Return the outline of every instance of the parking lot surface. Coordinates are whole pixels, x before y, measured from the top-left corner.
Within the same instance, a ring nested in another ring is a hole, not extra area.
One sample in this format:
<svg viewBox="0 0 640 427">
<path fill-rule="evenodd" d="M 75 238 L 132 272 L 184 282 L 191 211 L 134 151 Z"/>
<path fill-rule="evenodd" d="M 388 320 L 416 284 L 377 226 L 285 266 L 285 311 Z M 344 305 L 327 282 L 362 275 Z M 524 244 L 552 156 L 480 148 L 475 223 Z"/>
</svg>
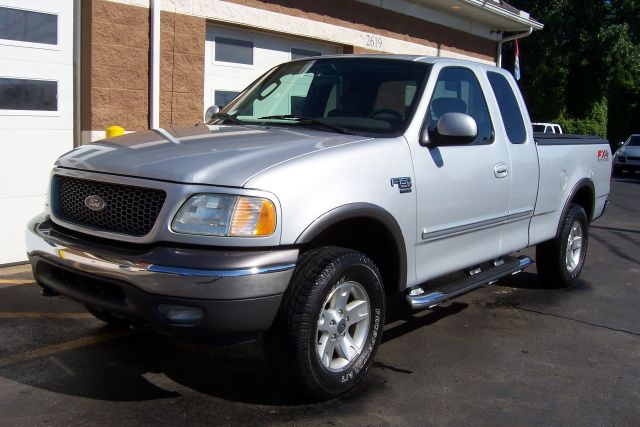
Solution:
<svg viewBox="0 0 640 427">
<path fill-rule="evenodd" d="M 587 261 L 578 285 L 569 289 L 551 289 L 539 282 L 534 269 L 463 296 L 436 309 L 412 313 L 392 307 L 383 342 L 374 363 L 363 383 L 354 392 L 330 402 L 302 404 L 278 386 L 262 357 L 260 343 L 223 347 L 211 347 L 185 343 L 152 334 L 113 329 L 88 314 L 80 305 L 61 297 L 43 298 L 26 266 L 0 269 L 0 425 L 171 424 L 420 425 L 640 425 L 640 245 L 640 178 L 614 179 L 610 208 L 604 217 L 592 224 Z"/>
</svg>

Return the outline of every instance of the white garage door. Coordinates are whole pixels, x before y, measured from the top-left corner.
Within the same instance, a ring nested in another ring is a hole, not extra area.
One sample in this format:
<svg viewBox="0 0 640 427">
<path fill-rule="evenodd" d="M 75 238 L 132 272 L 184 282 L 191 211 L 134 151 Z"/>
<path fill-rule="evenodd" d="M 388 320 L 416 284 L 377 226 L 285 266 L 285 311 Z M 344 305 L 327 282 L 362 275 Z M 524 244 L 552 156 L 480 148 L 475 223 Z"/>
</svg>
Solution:
<svg viewBox="0 0 640 427">
<path fill-rule="evenodd" d="M 54 160 L 61 154 L 73 148 L 73 0 L 44 1 L 40 0 L 0 0 L 0 214 L 0 264 L 4 264 L 26 260 L 24 241 L 24 230 L 29 219 L 43 210 L 49 174 Z"/>
<path fill-rule="evenodd" d="M 205 73 L 204 95 L 205 109 L 212 105 L 224 106 L 249 84 L 262 74 L 274 66 L 287 61 L 303 57 L 341 53 L 341 47 L 333 45 L 292 38 L 277 36 L 256 31 L 213 25 L 208 25 L 206 34 Z"/>
</svg>

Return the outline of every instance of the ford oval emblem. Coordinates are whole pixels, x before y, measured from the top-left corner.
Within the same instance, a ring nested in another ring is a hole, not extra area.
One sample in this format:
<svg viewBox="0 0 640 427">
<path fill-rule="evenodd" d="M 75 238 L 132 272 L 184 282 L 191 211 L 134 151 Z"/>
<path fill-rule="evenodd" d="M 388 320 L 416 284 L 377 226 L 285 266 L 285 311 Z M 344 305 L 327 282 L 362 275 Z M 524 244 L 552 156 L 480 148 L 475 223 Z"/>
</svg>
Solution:
<svg viewBox="0 0 640 427">
<path fill-rule="evenodd" d="M 106 202 L 100 196 L 96 195 L 91 195 L 87 197 L 86 197 L 84 201 L 85 206 L 89 209 L 93 211 L 102 211 L 106 206 Z"/>
</svg>

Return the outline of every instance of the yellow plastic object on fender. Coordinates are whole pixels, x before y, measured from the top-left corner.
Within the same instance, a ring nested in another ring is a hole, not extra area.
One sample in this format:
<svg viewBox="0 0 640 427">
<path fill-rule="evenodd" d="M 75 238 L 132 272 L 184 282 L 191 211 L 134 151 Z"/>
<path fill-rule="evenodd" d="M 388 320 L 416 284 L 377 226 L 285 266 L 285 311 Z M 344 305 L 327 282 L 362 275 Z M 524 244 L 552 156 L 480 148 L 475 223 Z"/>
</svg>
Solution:
<svg viewBox="0 0 640 427">
<path fill-rule="evenodd" d="M 125 132 L 124 128 L 120 126 L 114 125 L 106 128 L 106 138 L 111 138 L 123 135 Z"/>
</svg>

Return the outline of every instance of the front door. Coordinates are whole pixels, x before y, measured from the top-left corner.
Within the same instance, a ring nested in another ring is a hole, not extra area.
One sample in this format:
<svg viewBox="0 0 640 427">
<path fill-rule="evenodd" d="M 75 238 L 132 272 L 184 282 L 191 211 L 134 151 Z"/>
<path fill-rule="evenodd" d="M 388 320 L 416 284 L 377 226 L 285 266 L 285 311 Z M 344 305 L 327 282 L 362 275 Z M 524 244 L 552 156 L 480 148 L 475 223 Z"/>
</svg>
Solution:
<svg viewBox="0 0 640 427">
<path fill-rule="evenodd" d="M 480 82 L 485 78 L 466 67 L 446 67 L 439 71 L 436 82 L 427 112 L 425 123 L 433 136 L 438 119 L 444 114 L 450 112 L 464 113 L 475 119 L 478 129 L 478 137 L 469 144 L 417 148 L 413 155 L 418 204 L 417 218 L 416 272 L 419 283 L 448 272 L 455 271 L 499 256 L 501 252 L 501 224 L 508 215 L 510 192 L 510 160 L 508 150 L 504 141 L 496 140 L 492 120 Z"/>
</svg>

